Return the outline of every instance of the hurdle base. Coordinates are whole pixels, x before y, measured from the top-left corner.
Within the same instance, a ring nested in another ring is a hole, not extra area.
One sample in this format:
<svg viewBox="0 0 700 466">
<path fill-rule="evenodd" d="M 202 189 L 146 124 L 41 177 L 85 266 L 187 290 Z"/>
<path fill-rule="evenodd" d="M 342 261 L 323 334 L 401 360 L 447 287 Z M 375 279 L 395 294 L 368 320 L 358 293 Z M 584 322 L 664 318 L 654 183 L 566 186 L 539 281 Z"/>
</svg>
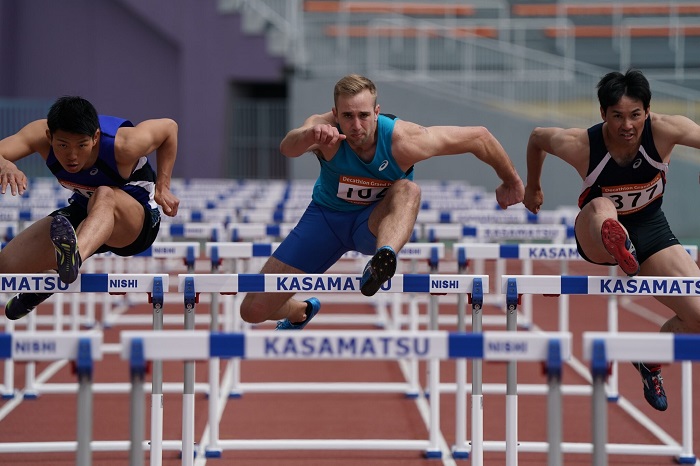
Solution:
<svg viewBox="0 0 700 466">
<path fill-rule="evenodd" d="M 424 457 L 427 459 L 438 459 L 442 458 L 442 452 L 439 450 L 428 450 L 424 452 Z"/>
<path fill-rule="evenodd" d="M 452 451 L 452 457 L 455 459 L 469 459 L 471 453 L 467 450 L 459 449 L 453 446 Z"/>
<path fill-rule="evenodd" d="M 15 392 L 4 392 L 0 397 L 2 399 L 14 399 L 15 395 Z"/>
<path fill-rule="evenodd" d="M 607 397 L 607 401 L 616 403 L 618 402 L 620 397 L 619 394 L 617 395 L 610 395 Z"/>
<path fill-rule="evenodd" d="M 404 395 L 406 399 L 417 399 L 419 396 L 419 392 L 406 392 Z"/>
<path fill-rule="evenodd" d="M 242 397 L 242 392 L 229 392 L 228 397 L 230 399 L 238 399 Z"/>
<path fill-rule="evenodd" d="M 221 458 L 222 456 L 222 449 L 217 447 L 208 447 L 205 452 L 205 457 L 208 458 Z"/>
<path fill-rule="evenodd" d="M 677 464 L 696 464 L 697 458 L 693 455 L 689 456 L 676 456 L 674 459 Z"/>
<path fill-rule="evenodd" d="M 38 392 L 32 391 L 34 392 L 27 392 L 23 393 L 23 398 L 27 400 L 32 400 L 40 398 Z"/>
</svg>

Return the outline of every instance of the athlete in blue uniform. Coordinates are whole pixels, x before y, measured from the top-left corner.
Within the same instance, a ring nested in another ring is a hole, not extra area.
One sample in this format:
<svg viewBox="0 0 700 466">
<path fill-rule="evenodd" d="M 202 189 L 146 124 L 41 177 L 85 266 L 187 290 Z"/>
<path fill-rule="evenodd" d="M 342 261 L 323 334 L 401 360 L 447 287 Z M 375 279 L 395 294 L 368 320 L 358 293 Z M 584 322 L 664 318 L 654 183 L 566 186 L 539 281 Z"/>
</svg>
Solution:
<svg viewBox="0 0 700 466">
<path fill-rule="evenodd" d="M 368 78 L 351 74 L 339 80 L 334 89 L 334 106 L 330 112 L 309 117 L 302 126 L 289 132 L 281 142 L 280 150 L 286 157 L 297 157 L 312 151 L 319 160 L 321 171 L 313 190 L 312 201 L 297 225 L 262 268 L 261 274 L 323 273 L 347 251 L 356 251 L 373 256 L 365 267 L 361 283 L 361 293 L 370 297 L 394 274 L 396 267 L 396 252 L 410 239 L 420 206 L 420 187 L 412 181 L 414 164 L 435 156 L 471 153 L 492 167 L 503 182 L 496 190 L 497 201 L 502 208 L 521 202 L 524 194 L 524 186 L 511 161 L 499 142 L 484 127 L 425 127 L 380 113 L 375 85 Z M 320 304 L 316 297 L 303 302 L 292 299 L 294 293 L 248 293 L 241 304 L 241 316 L 246 322 L 257 323 L 269 320 L 279 320 L 277 329 L 301 329 L 319 312 Z"/>
<path fill-rule="evenodd" d="M 588 129 L 536 128 L 530 136 L 527 148 L 528 171 L 524 205 L 536 214 L 544 201 L 540 181 L 543 163 L 547 153 L 557 156 L 575 168 L 583 180 L 583 188 L 579 200 L 580 211 L 575 226 L 577 244 L 582 256 L 590 262 L 605 265 L 618 264 L 627 275 L 682 277 L 700 277 L 700 269 L 672 233 L 661 208 L 671 150 L 678 144 L 700 149 L 700 127 L 687 117 L 678 115 L 667 115 L 650 112 L 651 91 L 648 81 L 639 70 L 629 70 L 624 74 L 615 71 L 602 77 L 597 86 L 602 122 Z M 660 296 L 655 298 L 677 314 L 661 327 L 662 332 L 700 332 L 700 299 L 693 297 L 676 297 Z M 643 378 L 645 399 L 657 410 L 666 410 L 667 401 L 658 364 L 635 363 Z"/>
<path fill-rule="evenodd" d="M 98 115 L 91 103 L 81 97 L 67 96 L 58 99 L 51 107 L 46 118 L 29 123 L 18 132 L 0 141 L 0 192 L 4 195 L 9 187 L 12 195 L 22 195 L 27 188 L 27 177 L 13 163 L 36 152 L 44 158 L 48 167 L 61 185 L 73 192 L 69 205 L 32 224 L 9 242 L 0 252 L 0 273 L 39 273 L 56 269 L 62 281 L 70 283 L 76 280 L 83 260 L 95 253 L 109 251 L 121 256 L 130 256 L 147 249 L 156 238 L 160 223 L 159 204 L 166 215 L 175 216 L 180 202 L 170 191 L 170 181 L 177 150 L 177 124 L 171 119 L 147 120 L 135 126 L 126 119 Z M 12 320 L 21 318 L 50 296 L 46 293 L 21 293 L 6 303 L 5 315 Z M 146 157 L 155 150 L 158 171 L 157 177 Z"/>
</svg>

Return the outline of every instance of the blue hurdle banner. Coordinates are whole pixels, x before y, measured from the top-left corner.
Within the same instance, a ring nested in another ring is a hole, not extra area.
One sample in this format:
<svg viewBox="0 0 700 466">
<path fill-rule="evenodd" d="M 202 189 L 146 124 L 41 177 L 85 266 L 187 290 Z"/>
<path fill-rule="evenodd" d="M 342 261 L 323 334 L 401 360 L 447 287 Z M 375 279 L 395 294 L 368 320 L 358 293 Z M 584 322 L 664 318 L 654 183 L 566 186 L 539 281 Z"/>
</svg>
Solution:
<svg viewBox="0 0 700 466">
<path fill-rule="evenodd" d="M 557 294 L 620 295 L 671 296 L 700 296 L 700 277 L 657 277 L 649 276 L 621 277 L 599 276 L 569 276 L 547 275 L 538 276 L 528 275 L 504 275 L 501 280 L 501 290 L 504 294 L 510 291 L 517 291 L 517 294 Z M 515 286 L 515 290 L 510 287 Z"/>
<path fill-rule="evenodd" d="M 474 225 L 452 224 L 438 224 L 434 225 L 426 224 L 424 228 L 424 235 L 431 241 L 439 240 L 447 238 L 451 239 L 474 238 L 482 242 L 508 240 L 546 240 L 552 242 L 562 242 L 569 238 L 573 238 L 573 228 L 566 225 L 508 224 L 478 224 Z"/>
<path fill-rule="evenodd" d="M 207 257 L 214 257 L 215 253 L 219 259 L 228 258 L 236 258 L 245 259 L 271 256 L 281 242 L 262 243 L 246 242 L 206 242 L 205 247 Z M 435 257 L 439 259 L 444 258 L 445 250 L 445 245 L 442 243 L 426 243 L 408 242 L 398 253 L 399 259 L 431 259 Z M 340 258 L 345 259 L 352 259 L 370 257 L 366 255 L 355 251 L 348 251 Z"/>
<path fill-rule="evenodd" d="M 0 291 L 13 293 L 20 292 L 64 293 L 79 292 L 103 292 L 116 293 L 139 292 L 152 292 L 156 277 L 161 281 L 163 291 L 168 289 L 169 274 L 80 274 L 75 282 L 68 284 L 62 282 L 57 274 L 0 274 Z"/>
<path fill-rule="evenodd" d="M 137 257 L 170 258 L 181 258 L 185 259 L 190 257 L 197 258 L 200 253 L 200 244 L 197 242 L 154 242 L 151 246 L 144 251 L 136 255 Z"/>
<path fill-rule="evenodd" d="M 89 333 L 81 332 L 14 332 L 12 333 L 0 333 L 0 359 L 12 359 L 16 361 L 54 361 L 64 359 L 75 360 L 79 353 L 80 340 L 90 340 L 91 358 L 95 360 L 102 360 L 102 344 L 103 338 L 102 333 L 94 332 Z"/>
<path fill-rule="evenodd" d="M 361 276 L 348 274 L 186 274 L 178 274 L 178 292 L 184 291 L 223 293 L 254 292 L 312 292 L 317 293 L 336 292 L 355 292 L 360 290 Z M 489 289 L 489 275 L 454 275 L 432 274 L 397 274 L 385 283 L 380 290 L 384 292 L 450 294 L 471 293 L 475 279 L 480 279 L 483 291 Z M 187 287 L 188 282 L 193 285 L 193 291 Z"/>
<path fill-rule="evenodd" d="M 466 259 L 518 259 L 522 260 L 526 259 L 541 260 L 582 260 L 577 250 L 576 244 L 535 244 L 531 243 L 509 244 L 467 243 L 457 243 L 453 245 L 455 257 L 459 258 L 462 253 Z"/>
<path fill-rule="evenodd" d="M 496 361 L 544 361 L 548 359 L 550 341 L 557 340 L 560 344 L 560 356 L 563 361 L 571 358 L 571 334 L 563 332 L 534 334 L 503 331 L 488 331 L 476 334 L 439 331 L 410 332 L 406 331 L 324 331 L 302 332 L 259 331 L 243 333 L 212 333 L 208 331 L 125 331 L 121 332 L 122 358 L 128 360 L 131 356 L 131 349 L 135 340 L 142 342 L 145 360 L 205 360 L 210 358 L 281 359 L 361 359 L 382 360 L 408 358 L 427 359 L 446 359 L 463 358 Z"/>
<path fill-rule="evenodd" d="M 583 355 L 585 360 L 593 360 L 593 345 L 595 341 L 601 341 L 605 343 L 605 356 L 608 361 L 651 361 L 663 363 L 686 361 L 700 361 L 700 335 L 694 334 L 681 334 L 663 333 L 655 334 L 632 332 L 613 333 L 603 332 L 583 332 Z"/>
</svg>

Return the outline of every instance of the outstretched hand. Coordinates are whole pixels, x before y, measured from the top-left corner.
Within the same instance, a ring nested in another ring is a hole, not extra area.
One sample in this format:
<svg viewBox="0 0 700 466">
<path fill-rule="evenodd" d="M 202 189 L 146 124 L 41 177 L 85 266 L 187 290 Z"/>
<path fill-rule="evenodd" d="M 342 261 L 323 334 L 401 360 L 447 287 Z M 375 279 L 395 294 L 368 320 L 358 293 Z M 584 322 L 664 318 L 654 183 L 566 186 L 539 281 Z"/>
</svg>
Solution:
<svg viewBox="0 0 700 466">
<path fill-rule="evenodd" d="M 525 190 L 525 195 L 523 203 L 528 210 L 534 214 L 538 213 L 543 202 L 543 192 L 541 188 L 533 188 L 528 185 Z"/>
<path fill-rule="evenodd" d="M 522 181 L 518 178 L 516 183 L 508 183 L 510 184 L 503 183 L 496 188 L 496 197 L 498 204 L 502 209 L 506 209 L 509 206 L 522 202 L 524 197 L 524 187 Z"/>
<path fill-rule="evenodd" d="M 316 124 L 311 129 L 313 133 L 313 143 L 322 146 L 332 146 L 338 142 L 347 139 L 345 135 L 340 133 L 336 126 L 329 124 Z"/>
<path fill-rule="evenodd" d="M 27 177 L 13 162 L 5 161 L 0 168 L 0 193 L 5 195 L 8 185 L 10 188 L 11 194 L 14 196 L 18 194 L 23 195 L 27 188 Z"/>
<path fill-rule="evenodd" d="M 164 214 L 172 217 L 176 216 L 179 206 L 180 200 L 167 188 L 158 188 L 157 186 L 154 198 L 157 204 L 161 206 Z"/>
</svg>

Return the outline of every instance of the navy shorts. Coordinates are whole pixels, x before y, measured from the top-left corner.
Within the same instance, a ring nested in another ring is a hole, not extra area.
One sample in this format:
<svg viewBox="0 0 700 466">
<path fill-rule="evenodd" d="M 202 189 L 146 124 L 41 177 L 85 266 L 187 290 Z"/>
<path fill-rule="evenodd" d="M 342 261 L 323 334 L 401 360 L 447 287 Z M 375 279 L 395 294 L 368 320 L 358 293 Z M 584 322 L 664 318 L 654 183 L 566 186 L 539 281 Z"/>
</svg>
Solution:
<svg viewBox="0 0 700 466">
<path fill-rule="evenodd" d="M 160 213 L 158 208 L 152 209 L 147 205 L 143 205 L 145 217 L 142 229 L 136 240 L 131 244 L 122 248 L 115 248 L 105 245 L 100 246 L 95 253 L 111 252 L 119 256 L 126 257 L 132 256 L 142 252 L 149 248 L 155 240 L 158 234 L 160 225 Z M 77 229 L 78 225 L 87 217 L 87 209 L 75 202 L 67 206 L 52 212 L 49 216 L 63 215 L 69 220 L 73 227 Z"/>
<path fill-rule="evenodd" d="M 618 217 L 618 221 L 627 229 L 630 239 L 635 248 L 638 260 L 640 264 L 657 252 L 680 243 L 672 232 L 665 216 L 662 210 L 660 209 L 650 215 L 638 216 L 630 220 L 622 216 Z M 594 263 L 585 256 L 577 240 L 577 249 L 582 258 L 590 262 Z M 616 265 L 611 263 L 604 263 L 598 265 Z"/>
<path fill-rule="evenodd" d="M 312 201 L 295 227 L 273 253 L 273 257 L 286 264 L 301 270 L 305 273 L 323 273 L 334 264 L 344 254 L 349 251 L 356 251 L 368 255 L 373 255 L 377 249 L 376 238 L 369 229 L 368 220 L 377 203 L 356 211 L 342 212 L 329 209 L 321 206 Z"/>
</svg>

